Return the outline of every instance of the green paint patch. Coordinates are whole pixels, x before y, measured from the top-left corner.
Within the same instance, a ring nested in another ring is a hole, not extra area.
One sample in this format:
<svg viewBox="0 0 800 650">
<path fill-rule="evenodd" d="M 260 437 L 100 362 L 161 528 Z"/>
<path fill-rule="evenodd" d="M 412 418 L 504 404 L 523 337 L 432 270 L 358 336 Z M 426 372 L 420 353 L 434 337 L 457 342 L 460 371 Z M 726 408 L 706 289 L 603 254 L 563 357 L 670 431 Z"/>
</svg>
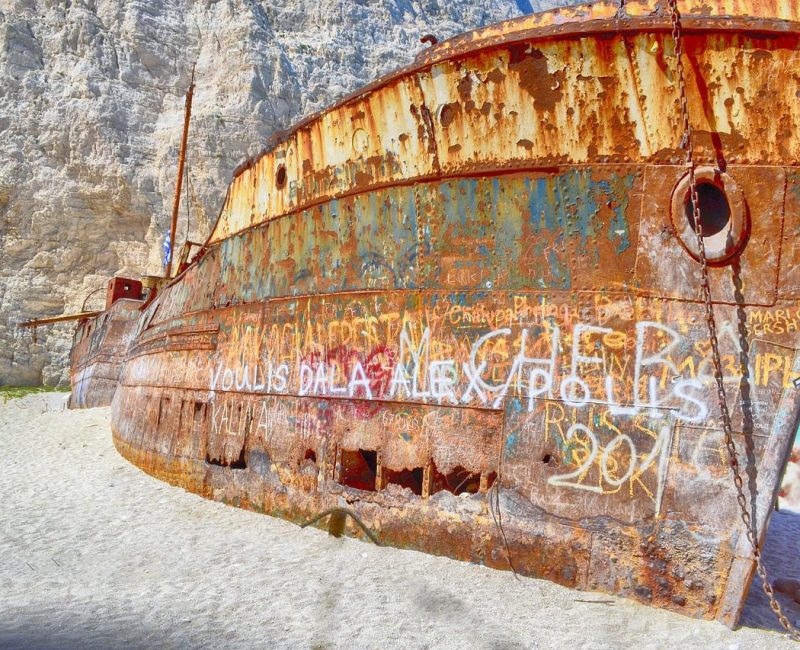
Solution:
<svg viewBox="0 0 800 650">
<path fill-rule="evenodd" d="M 0 386 L 0 398 L 4 403 L 12 399 L 20 398 L 32 394 L 53 392 L 66 393 L 70 392 L 70 388 L 64 388 L 44 386 Z"/>
</svg>

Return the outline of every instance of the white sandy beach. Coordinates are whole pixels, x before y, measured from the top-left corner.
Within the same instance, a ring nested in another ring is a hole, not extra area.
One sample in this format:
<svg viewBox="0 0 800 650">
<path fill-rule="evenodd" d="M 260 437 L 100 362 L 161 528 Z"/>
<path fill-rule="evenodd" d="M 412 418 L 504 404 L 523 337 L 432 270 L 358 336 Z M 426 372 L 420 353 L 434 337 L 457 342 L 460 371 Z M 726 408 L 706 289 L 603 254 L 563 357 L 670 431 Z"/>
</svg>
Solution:
<svg viewBox="0 0 800 650">
<path fill-rule="evenodd" d="M 153 479 L 118 456 L 111 442 L 108 409 L 62 411 L 65 394 L 40 394 L 0 403 L 0 648 L 236 648 L 622 648 L 795 648 L 794 644 L 770 629 L 774 621 L 760 590 L 753 588 L 740 629 L 732 631 L 715 622 L 698 621 L 602 594 L 577 592 L 546 582 L 420 553 L 377 547 L 351 539 L 336 539 L 317 529 L 302 529 L 284 521 L 211 502 Z M 800 579 L 800 514 L 783 512 L 774 514 L 766 550 L 772 575 Z M 800 608 L 792 604 L 790 619 L 800 620 Z"/>
</svg>

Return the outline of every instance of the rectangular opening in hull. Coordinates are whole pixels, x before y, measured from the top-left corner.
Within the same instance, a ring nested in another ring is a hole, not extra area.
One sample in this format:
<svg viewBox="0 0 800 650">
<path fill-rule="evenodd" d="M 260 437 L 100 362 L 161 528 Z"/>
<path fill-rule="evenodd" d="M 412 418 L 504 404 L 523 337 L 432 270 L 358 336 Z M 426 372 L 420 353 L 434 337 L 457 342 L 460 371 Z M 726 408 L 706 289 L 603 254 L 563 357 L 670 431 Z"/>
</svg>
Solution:
<svg viewBox="0 0 800 650">
<path fill-rule="evenodd" d="M 410 470 L 406 470 L 394 471 L 384 467 L 382 470 L 382 475 L 384 482 L 384 486 L 391 484 L 410 489 L 415 495 L 422 496 L 423 477 L 424 475 L 423 468 L 414 468 Z"/>
<path fill-rule="evenodd" d="M 206 453 L 205 462 L 210 465 L 214 465 L 222 467 L 227 467 L 233 470 L 243 470 L 247 468 L 245 457 L 245 449 L 243 445 L 237 459 L 227 462 L 223 459 L 219 458 L 213 458 L 208 454 Z"/>
<path fill-rule="evenodd" d="M 157 431 L 162 432 L 162 428 L 166 420 L 170 410 L 170 397 L 162 396 L 159 402 L 159 408 L 157 422 Z"/>
<path fill-rule="evenodd" d="M 441 473 L 433 464 L 433 472 L 431 494 L 445 490 L 457 495 L 466 493 L 471 494 L 476 494 L 480 491 L 481 477 L 480 472 L 472 472 L 460 466 L 456 466 L 450 471 L 446 473 Z"/>
<path fill-rule="evenodd" d="M 342 450 L 338 482 L 343 485 L 366 491 L 376 491 L 377 462 L 377 452 L 368 450 Z"/>
</svg>

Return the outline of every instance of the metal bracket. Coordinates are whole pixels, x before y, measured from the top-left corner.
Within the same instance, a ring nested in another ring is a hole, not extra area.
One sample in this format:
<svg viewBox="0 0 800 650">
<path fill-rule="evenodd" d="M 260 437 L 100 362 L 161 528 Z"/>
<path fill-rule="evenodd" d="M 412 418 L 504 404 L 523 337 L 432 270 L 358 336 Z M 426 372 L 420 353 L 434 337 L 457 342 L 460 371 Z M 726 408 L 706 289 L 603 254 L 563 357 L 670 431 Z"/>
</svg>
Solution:
<svg viewBox="0 0 800 650">
<path fill-rule="evenodd" d="M 328 530 L 329 535 L 336 537 L 341 537 L 344 533 L 347 516 L 350 516 L 354 521 L 376 546 L 382 545 L 375 535 L 363 522 L 354 511 L 346 508 L 333 508 L 323 512 L 314 518 L 301 525 L 302 528 L 312 525 L 321 519 L 329 515 Z"/>
</svg>

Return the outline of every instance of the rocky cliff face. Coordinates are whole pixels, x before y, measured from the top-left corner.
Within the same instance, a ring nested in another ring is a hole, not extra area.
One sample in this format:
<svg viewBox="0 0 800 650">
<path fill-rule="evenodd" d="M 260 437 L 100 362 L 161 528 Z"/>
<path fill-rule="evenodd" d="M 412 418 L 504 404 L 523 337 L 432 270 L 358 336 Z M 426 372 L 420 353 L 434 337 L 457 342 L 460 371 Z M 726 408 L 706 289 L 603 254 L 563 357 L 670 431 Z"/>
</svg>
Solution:
<svg viewBox="0 0 800 650">
<path fill-rule="evenodd" d="M 409 62 L 422 47 L 418 38 L 429 32 L 441 38 L 550 5 L 575 3 L 565 0 L 227 0 L 0 0 L 0 384 L 68 383 L 67 363 L 73 325 L 39 329 L 37 341 L 14 326 L 19 321 L 79 311 L 86 297 L 115 274 L 161 273 L 161 246 L 169 226 L 186 89 L 193 61 L 198 64 L 188 157 L 189 238 L 203 240 L 220 207 L 232 171 L 242 160 L 262 149 L 269 135 L 392 69 Z M 85 306 L 101 309 L 105 292 L 98 290 Z M 184 238 L 188 220 L 183 206 L 177 241 Z"/>
</svg>

